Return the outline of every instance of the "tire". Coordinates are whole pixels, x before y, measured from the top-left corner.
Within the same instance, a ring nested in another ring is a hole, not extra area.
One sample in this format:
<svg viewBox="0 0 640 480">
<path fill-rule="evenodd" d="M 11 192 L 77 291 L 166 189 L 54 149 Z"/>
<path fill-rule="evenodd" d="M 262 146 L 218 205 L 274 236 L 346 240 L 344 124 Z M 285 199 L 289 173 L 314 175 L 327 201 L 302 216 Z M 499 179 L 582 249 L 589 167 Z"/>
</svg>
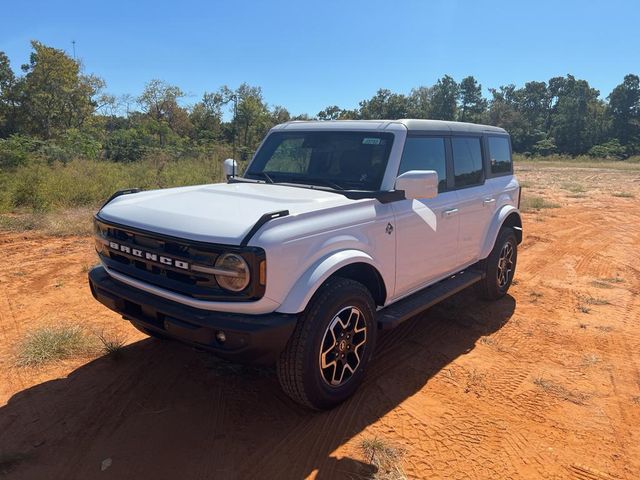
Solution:
<svg viewBox="0 0 640 480">
<path fill-rule="evenodd" d="M 496 300 L 503 297 L 507 292 L 512 282 L 515 272 L 517 260 L 517 240 L 514 232 L 512 228 L 507 227 L 500 230 L 493 248 L 488 257 L 480 263 L 481 267 L 484 271 L 485 275 L 484 279 L 478 283 L 478 293 L 481 298 L 488 300 Z"/>
<path fill-rule="evenodd" d="M 377 332 L 375 317 L 375 303 L 368 289 L 359 282 L 339 277 L 328 280 L 315 294 L 302 314 L 288 343 L 277 362 L 277 375 L 282 388 L 294 401 L 312 409 L 323 410 L 332 408 L 344 401 L 354 393 L 362 381 L 368 364 L 374 352 Z"/>
</svg>

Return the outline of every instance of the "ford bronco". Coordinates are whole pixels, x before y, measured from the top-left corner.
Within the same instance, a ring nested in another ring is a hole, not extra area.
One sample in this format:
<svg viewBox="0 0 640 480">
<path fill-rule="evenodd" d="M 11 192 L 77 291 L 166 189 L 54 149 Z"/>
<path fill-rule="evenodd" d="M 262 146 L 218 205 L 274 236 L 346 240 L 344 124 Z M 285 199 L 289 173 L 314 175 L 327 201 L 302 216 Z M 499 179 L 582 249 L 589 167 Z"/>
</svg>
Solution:
<svg viewBox="0 0 640 480">
<path fill-rule="evenodd" d="M 134 189 L 117 192 L 95 215 L 95 244 L 101 263 L 88 274 L 93 297 L 152 337 L 178 339 L 232 360 L 275 365 L 283 390 L 295 401 L 315 409 L 329 409 L 349 397 L 361 382 L 373 355 L 378 331 L 394 327 L 445 298 L 473 285 L 484 299 L 499 299 L 508 291 L 516 269 L 517 245 L 523 240 L 519 206 L 520 188 L 513 171 L 509 134 L 499 127 L 429 120 L 287 122 L 271 129 L 241 176 L 235 173 L 236 161 L 226 160 L 227 183 L 146 191 Z"/>
</svg>

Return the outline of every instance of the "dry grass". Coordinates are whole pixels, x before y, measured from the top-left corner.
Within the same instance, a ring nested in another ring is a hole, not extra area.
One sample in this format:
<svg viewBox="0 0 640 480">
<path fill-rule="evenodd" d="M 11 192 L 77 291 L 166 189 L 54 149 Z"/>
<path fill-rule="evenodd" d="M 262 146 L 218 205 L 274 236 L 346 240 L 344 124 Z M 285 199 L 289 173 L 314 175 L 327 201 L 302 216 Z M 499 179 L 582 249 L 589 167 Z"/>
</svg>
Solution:
<svg viewBox="0 0 640 480">
<path fill-rule="evenodd" d="M 576 391 L 572 391 L 561 385 L 550 380 L 538 377 L 533 380 L 533 383 L 547 393 L 560 399 L 565 400 L 578 405 L 584 405 L 589 396 L 581 392 Z"/>
<path fill-rule="evenodd" d="M 610 303 L 607 299 L 596 297 L 595 297 L 588 295 L 579 295 L 579 297 L 578 297 L 583 304 L 598 306 L 606 305 L 610 305 Z"/>
<path fill-rule="evenodd" d="M 480 373 L 475 369 L 473 369 L 467 373 L 467 375 L 464 392 L 467 393 L 474 393 L 479 396 L 479 390 L 484 383 L 485 375 Z"/>
<path fill-rule="evenodd" d="M 548 200 L 543 197 L 537 196 L 531 196 L 523 195 L 520 206 L 520 210 L 524 212 L 533 212 L 538 211 L 542 209 L 554 208 L 558 208 L 560 205 L 557 204 Z"/>
<path fill-rule="evenodd" d="M 581 184 L 575 183 L 565 183 L 561 185 L 563 189 L 575 194 L 582 194 L 586 192 L 586 191 L 585 187 Z"/>
<path fill-rule="evenodd" d="M 578 304 L 577 309 L 578 307 L 578 311 L 585 314 L 589 314 L 591 311 L 591 309 L 585 305 L 583 304 Z"/>
<path fill-rule="evenodd" d="M 97 335 L 99 340 L 102 344 L 102 350 L 103 354 L 110 357 L 115 360 L 116 360 L 122 357 L 124 347 L 126 344 L 126 338 L 122 337 L 118 335 L 114 336 L 108 336 L 102 333 Z"/>
<path fill-rule="evenodd" d="M 626 198 L 635 198 L 635 195 L 629 192 L 615 192 L 611 195 L 615 197 Z"/>
<path fill-rule="evenodd" d="M 378 470 L 369 477 L 372 480 L 403 480 L 408 479 L 402 468 L 401 462 L 403 451 L 384 440 L 377 437 L 372 438 L 365 438 L 360 443 L 360 448 L 366 460 Z"/>
<path fill-rule="evenodd" d="M 627 171 L 640 171 L 640 156 L 632 157 L 626 160 L 611 160 L 601 159 L 583 156 L 573 157 L 559 155 L 555 155 L 544 157 L 533 157 L 529 158 L 515 153 L 514 158 L 514 164 L 517 170 L 537 169 L 547 167 L 559 167 L 564 168 L 569 167 L 573 168 L 596 169 L 603 169 Z"/>
<path fill-rule="evenodd" d="M 48 363 L 74 357 L 86 355 L 95 351 L 95 342 L 84 334 L 81 328 L 77 326 L 62 326 L 58 327 L 44 327 L 29 333 L 19 347 L 16 362 L 19 367 L 36 367 Z"/>
<path fill-rule="evenodd" d="M 16 231 L 20 232 L 27 231 L 33 231 L 52 236 L 85 235 L 90 235 L 92 232 L 92 219 L 95 209 L 91 208 L 73 208 L 69 209 L 46 213 L 37 213 L 25 211 L 19 211 L 12 213 L 0 214 L 0 230 Z"/>
</svg>

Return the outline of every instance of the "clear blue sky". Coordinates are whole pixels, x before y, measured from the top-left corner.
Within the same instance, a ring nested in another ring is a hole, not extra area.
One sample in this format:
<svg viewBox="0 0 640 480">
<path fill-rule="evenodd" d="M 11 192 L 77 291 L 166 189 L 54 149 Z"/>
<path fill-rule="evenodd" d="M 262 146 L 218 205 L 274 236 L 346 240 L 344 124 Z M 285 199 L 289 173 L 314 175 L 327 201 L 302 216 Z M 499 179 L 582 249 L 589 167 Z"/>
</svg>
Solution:
<svg viewBox="0 0 640 480">
<path fill-rule="evenodd" d="M 172 3 L 161 1 L 119 0 L 71 2 L 31 0 L 5 1 L 0 22 L 0 49 L 7 53 L 15 70 L 28 61 L 30 39 L 72 52 L 71 40 L 76 40 L 76 52 L 87 71 L 105 78 L 109 93 L 138 95 L 147 81 L 155 77 L 179 86 L 189 95 L 185 103 L 195 103 L 204 91 L 213 91 L 225 83 L 234 89 L 242 82 L 260 86 L 269 105 L 283 105 L 293 113 L 315 114 L 326 106 L 336 104 L 344 108 L 356 107 L 360 99 L 371 97 L 379 87 L 407 93 L 415 86 L 432 84 L 441 76 L 448 73 L 458 80 L 472 73 L 485 88 L 511 83 L 520 85 L 529 80 L 544 80 L 569 73 L 587 80 L 605 96 L 629 73 L 640 74 L 640 0 L 575 1 L 571 0 L 501 1 L 444 0 L 432 1 L 327 0 L 315 1 L 184 1 Z"/>
</svg>

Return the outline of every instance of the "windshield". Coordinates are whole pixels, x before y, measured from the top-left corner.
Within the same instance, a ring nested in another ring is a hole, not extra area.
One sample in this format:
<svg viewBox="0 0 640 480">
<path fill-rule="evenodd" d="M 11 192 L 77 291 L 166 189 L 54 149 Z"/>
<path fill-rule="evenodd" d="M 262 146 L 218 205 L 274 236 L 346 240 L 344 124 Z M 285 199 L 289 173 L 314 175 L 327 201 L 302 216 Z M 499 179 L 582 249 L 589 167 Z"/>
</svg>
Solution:
<svg viewBox="0 0 640 480">
<path fill-rule="evenodd" d="M 357 190 L 376 191 L 380 189 L 393 140 L 393 134 L 368 132 L 306 131 L 308 132 L 277 132 L 270 135 L 257 153 L 244 176 L 251 179 L 262 180 L 268 183 L 295 183 L 320 186 L 338 190 Z"/>
</svg>

